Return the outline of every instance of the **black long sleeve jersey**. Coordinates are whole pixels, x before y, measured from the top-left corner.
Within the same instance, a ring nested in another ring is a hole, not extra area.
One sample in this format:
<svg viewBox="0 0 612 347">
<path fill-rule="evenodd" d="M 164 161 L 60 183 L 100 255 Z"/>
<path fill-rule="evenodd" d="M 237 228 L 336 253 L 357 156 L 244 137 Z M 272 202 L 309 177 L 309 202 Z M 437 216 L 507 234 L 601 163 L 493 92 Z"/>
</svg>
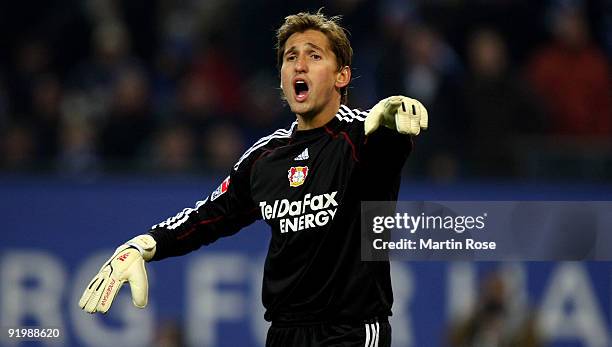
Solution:
<svg viewBox="0 0 612 347">
<path fill-rule="evenodd" d="M 370 136 L 365 136 L 363 122 L 367 113 L 342 105 L 335 117 L 323 127 L 297 132 L 297 122 L 262 138 L 246 151 L 231 170 L 230 174 L 209 197 L 152 228 L 150 232 L 157 242 L 157 250 L 153 260 L 186 254 L 223 236 L 232 235 L 261 217 L 270 225 L 272 234 L 265 263 L 262 295 L 266 320 L 281 323 L 349 322 L 391 315 L 392 295 L 389 262 L 361 262 L 360 227 L 360 201 L 396 201 L 399 188 L 401 169 L 412 148 L 411 138 L 382 126 Z"/>
</svg>

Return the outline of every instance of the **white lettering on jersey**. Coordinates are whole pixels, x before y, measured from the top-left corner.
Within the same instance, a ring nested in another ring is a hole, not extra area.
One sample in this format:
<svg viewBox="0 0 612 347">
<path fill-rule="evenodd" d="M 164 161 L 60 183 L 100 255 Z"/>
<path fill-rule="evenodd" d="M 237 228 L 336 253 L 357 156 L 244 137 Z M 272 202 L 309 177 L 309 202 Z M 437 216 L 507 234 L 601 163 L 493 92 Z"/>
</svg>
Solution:
<svg viewBox="0 0 612 347">
<path fill-rule="evenodd" d="M 290 231 L 296 232 L 303 230 L 327 225 L 335 216 L 339 204 L 336 200 L 337 191 L 330 193 L 325 193 L 313 196 L 309 193 L 305 195 L 303 199 L 298 201 L 290 201 L 287 199 L 276 200 L 271 203 L 264 201 L 259 203 L 261 210 L 262 218 L 265 220 L 279 219 L 280 233 L 286 233 Z"/>
</svg>

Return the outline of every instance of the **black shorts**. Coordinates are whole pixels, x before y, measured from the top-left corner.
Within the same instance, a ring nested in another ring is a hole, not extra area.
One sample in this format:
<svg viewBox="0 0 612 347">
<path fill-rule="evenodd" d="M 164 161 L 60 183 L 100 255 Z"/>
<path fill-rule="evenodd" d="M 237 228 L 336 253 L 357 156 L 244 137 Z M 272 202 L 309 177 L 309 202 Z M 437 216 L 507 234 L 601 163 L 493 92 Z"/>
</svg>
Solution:
<svg viewBox="0 0 612 347">
<path fill-rule="evenodd" d="M 312 347 L 327 346 L 360 347 L 391 347 L 391 327 L 387 319 L 373 319 L 368 321 L 360 323 L 342 324 L 327 323 L 314 325 L 298 326 L 291 326 L 276 324 L 272 324 L 267 333 L 266 347 Z"/>
</svg>

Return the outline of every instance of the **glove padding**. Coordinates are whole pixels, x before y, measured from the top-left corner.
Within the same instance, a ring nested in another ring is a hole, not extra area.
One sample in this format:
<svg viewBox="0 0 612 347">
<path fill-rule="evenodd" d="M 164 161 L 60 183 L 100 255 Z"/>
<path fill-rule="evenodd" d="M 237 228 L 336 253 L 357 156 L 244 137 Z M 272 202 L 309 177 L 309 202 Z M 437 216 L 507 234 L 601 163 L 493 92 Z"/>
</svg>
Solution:
<svg viewBox="0 0 612 347">
<path fill-rule="evenodd" d="M 418 100 L 403 96 L 392 96 L 378 102 L 370 111 L 364 122 L 365 134 L 369 135 L 375 131 L 381 124 L 402 134 L 418 135 L 421 129 L 425 130 L 428 126 L 428 114 L 426 108 Z"/>
<path fill-rule="evenodd" d="M 89 313 L 93 313 L 97 312 L 106 313 L 110 308 L 114 299 L 122 285 L 127 281 L 130 285 L 133 303 L 136 307 L 143 308 L 147 305 L 148 299 L 148 283 L 146 270 L 143 262 L 150 260 L 154 255 L 156 247 L 156 243 L 152 236 L 148 235 L 140 235 L 117 248 L 110 258 L 101 268 L 99 272 L 88 285 L 79 301 L 79 307 Z"/>
</svg>

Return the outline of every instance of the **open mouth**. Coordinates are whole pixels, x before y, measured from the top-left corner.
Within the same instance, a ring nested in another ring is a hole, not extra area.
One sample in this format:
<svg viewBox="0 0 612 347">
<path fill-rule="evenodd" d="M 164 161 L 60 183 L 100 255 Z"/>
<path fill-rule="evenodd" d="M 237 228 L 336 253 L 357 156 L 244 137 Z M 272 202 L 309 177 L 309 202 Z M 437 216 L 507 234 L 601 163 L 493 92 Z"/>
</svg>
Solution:
<svg viewBox="0 0 612 347">
<path fill-rule="evenodd" d="M 294 83 L 294 87 L 296 98 L 297 101 L 301 102 L 305 100 L 307 98 L 308 94 L 309 88 L 307 84 L 304 80 L 296 80 Z"/>
</svg>

